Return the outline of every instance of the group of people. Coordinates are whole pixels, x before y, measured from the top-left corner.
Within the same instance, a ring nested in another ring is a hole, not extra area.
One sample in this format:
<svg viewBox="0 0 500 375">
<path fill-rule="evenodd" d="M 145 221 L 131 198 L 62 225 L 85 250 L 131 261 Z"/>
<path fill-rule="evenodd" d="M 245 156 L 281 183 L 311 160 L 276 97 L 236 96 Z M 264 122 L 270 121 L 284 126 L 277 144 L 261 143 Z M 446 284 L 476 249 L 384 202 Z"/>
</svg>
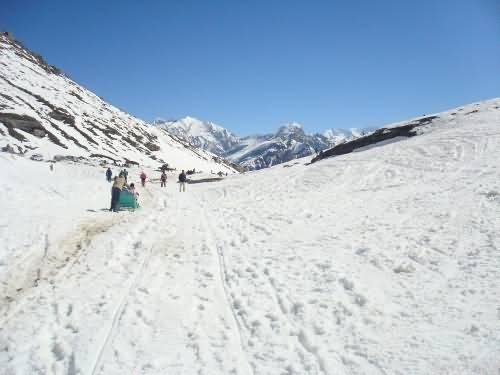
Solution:
<svg viewBox="0 0 500 375">
<path fill-rule="evenodd" d="M 139 195 L 135 188 L 135 184 L 133 183 L 128 184 L 126 176 L 129 175 L 124 173 L 124 171 L 121 171 L 118 176 L 114 176 L 111 192 L 111 202 L 110 211 L 117 212 L 119 208 L 120 195 L 124 189 L 128 191 L 136 200 Z M 108 181 L 111 181 L 112 171 L 108 168 L 106 175 Z"/>
<path fill-rule="evenodd" d="M 179 187 L 179 192 L 185 192 L 186 190 L 187 176 L 184 170 L 182 170 L 178 177 Z M 165 170 L 163 170 L 161 175 L 160 178 L 161 187 L 166 187 L 167 177 Z"/>
<path fill-rule="evenodd" d="M 128 172 L 126 169 L 121 170 L 118 175 L 113 178 L 113 173 L 110 167 L 106 170 L 106 178 L 108 182 L 113 182 L 111 194 L 111 202 L 110 211 L 118 212 L 118 206 L 120 198 L 121 192 L 125 189 L 137 199 L 139 195 L 135 188 L 134 183 L 127 184 Z M 184 170 L 178 175 L 179 188 L 179 192 L 185 192 L 186 190 L 187 176 Z M 166 187 L 167 175 L 163 169 L 160 179 L 161 187 Z M 139 176 L 141 181 L 142 187 L 145 187 L 147 176 L 143 170 Z"/>
</svg>

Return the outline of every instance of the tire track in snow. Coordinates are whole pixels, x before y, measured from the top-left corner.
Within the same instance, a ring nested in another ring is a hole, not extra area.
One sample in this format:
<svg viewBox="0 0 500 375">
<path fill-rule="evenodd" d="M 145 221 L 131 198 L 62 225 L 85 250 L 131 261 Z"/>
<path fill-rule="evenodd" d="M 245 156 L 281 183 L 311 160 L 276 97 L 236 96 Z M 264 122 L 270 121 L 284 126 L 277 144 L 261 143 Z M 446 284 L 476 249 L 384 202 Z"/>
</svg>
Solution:
<svg viewBox="0 0 500 375">
<path fill-rule="evenodd" d="M 150 245 L 147 253 L 144 257 L 143 261 L 133 278 L 130 284 L 126 289 L 119 302 L 112 316 L 111 323 L 103 341 L 97 353 L 97 356 L 92 367 L 91 375 L 95 375 L 100 371 L 99 366 L 102 360 L 104 354 L 111 341 L 114 337 L 113 333 L 114 333 L 126 306 L 127 306 L 127 302 L 132 290 L 134 290 L 148 265 L 152 257 L 154 245 Z M 156 221 L 156 216 L 152 216 L 148 222 L 144 226 L 142 231 L 149 227 L 149 223 Z"/>
<path fill-rule="evenodd" d="M 242 334 L 242 325 L 233 307 L 233 302 L 229 292 L 227 282 L 228 278 L 227 273 L 227 269 L 222 248 L 216 244 L 213 237 L 214 229 L 209 218 L 208 218 L 206 210 L 207 210 L 206 206 L 203 206 L 203 218 L 208 230 L 205 231 L 210 247 L 215 248 L 217 260 L 217 264 L 221 286 L 226 302 L 226 306 L 230 312 L 236 328 L 240 346 L 240 352 L 244 355 L 247 365 L 247 371 L 253 375 L 255 370 L 252 364 L 249 360 L 246 352 Z M 225 187 L 223 196 L 226 197 L 226 189 Z M 198 198 L 199 202 L 198 205 L 201 205 L 202 201 Z"/>
</svg>

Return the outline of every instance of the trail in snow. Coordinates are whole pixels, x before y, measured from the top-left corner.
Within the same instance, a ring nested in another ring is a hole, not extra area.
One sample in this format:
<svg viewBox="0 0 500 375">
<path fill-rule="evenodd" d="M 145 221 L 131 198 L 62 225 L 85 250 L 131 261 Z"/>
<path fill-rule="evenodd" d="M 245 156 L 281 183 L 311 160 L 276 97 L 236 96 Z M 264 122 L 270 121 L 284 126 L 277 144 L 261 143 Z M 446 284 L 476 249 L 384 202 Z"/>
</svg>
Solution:
<svg viewBox="0 0 500 375">
<path fill-rule="evenodd" d="M 499 179 L 500 133 L 495 124 L 500 120 L 498 112 L 486 107 L 476 118 L 444 122 L 431 132 L 415 138 L 305 166 L 299 164 L 235 176 L 218 183 L 191 185 L 181 194 L 170 180 L 165 190 L 150 184 L 140 194 L 145 200 L 142 210 L 114 215 L 90 212 L 103 227 L 84 226 L 82 233 L 58 220 L 64 235 L 50 228 L 48 237 L 29 234 L 39 247 L 26 247 L 33 255 L 31 270 L 42 269 L 37 284 L 14 295 L 7 308 L 0 311 L 0 367 L 8 373 L 99 374 L 404 374 L 491 374 L 499 370 L 500 335 L 498 302 L 500 298 L 500 190 Z M 6 236 L 8 248 L 4 259 L 24 259 L 14 236 Z M 23 271 L 16 260 L 12 270 L 7 263 L 0 266 L 11 275 Z M 46 204 L 32 210 L 42 226 Z M 109 186 L 103 183 L 102 199 L 108 200 Z M 55 190 L 64 192 L 57 181 Z M 14 222 L 22 223 L 23 213 Z"/>
</svg>

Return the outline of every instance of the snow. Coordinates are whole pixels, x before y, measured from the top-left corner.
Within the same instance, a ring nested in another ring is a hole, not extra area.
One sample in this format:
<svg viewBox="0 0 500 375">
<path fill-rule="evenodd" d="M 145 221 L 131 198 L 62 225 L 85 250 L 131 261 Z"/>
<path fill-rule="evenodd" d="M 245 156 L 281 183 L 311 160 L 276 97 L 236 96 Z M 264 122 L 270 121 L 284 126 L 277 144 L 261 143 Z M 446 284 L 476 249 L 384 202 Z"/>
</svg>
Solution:
<svg viewBox="0 0 500 375">
<path fill-rule="evenodd" d="M 0 366 L 3 374 L 463 374 L 496 374 L 500 369 L 500 169 L 499 99 L 472 106 L 479 112 L 448 113 L 419 136 L 306 165 L 304 158 L 285 168 L 280 164 L 269 169 L 231 176 L 220 182 L 190 185 L 180 194 L 173 174 L 164 189 L 155 181 L 140 189 L 142 208 L 135 212 L 110 213 L 102 210 L 108 207 L 110 186 L 104 179 L 104 169 L 86 165 L 57 163 L 52 173 L 46 164 L 7 154 L 0 154 L 1 181 L 0 256 Z M 140 170 L 131 170 L 132 179 L 137 179 Z M 148 176 L 160 177 L 147 169 Z"/>
</svg>

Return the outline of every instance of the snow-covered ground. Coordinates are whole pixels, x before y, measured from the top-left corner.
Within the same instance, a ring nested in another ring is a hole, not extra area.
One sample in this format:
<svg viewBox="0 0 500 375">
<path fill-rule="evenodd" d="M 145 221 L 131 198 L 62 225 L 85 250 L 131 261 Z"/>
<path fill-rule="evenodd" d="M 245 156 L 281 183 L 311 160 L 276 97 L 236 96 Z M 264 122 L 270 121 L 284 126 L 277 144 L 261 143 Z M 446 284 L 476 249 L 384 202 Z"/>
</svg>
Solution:
<svg viewBox="0 0 500 375">
<path fill-rule="evenodd" d="M 499 374 L 500 364 L 500 103 L 497 99 L 454 115 L 448 114 L 423 135 L 304 166 L 305 159 L 286 168 L 280 165 L 262 171 L 230 176 L 221 182 L 189 185 L 186 193 L 179 193 L 172 175 L 165 190 L 152 184 L 140 190 L 143 207 L 134 213 L 101 211 L 109 206 L 109 185 L 103 179 L 104 170 L 89 166 L 58 164 L 52 173 L 46 164 L 9 155 L 1 155 L 0 235 L 3 246 L 0 255 L 0 367 L 2 374 L 407 374 Z"/>
</svg>

